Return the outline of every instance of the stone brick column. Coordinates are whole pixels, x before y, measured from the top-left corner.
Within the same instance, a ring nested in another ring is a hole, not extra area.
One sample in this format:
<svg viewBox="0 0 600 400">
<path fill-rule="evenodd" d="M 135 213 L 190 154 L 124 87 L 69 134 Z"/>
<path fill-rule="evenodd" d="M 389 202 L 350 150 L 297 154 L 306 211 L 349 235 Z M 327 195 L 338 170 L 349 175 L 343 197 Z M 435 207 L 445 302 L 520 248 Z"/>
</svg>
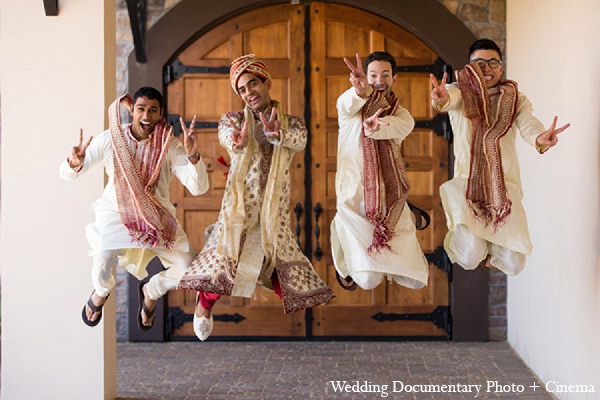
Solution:
<svg viewBox="0 0 600 400">
<path fill-rule="evenodd" d="M 495 41 L 504 53 L 506 40 L 506 0 L 437 0 L 459 19 L 479 38 L 487 38 Z M 507 339 L 507 326 L 506 303 L 507 291 L 505 274 L 493 269 L 490 273 L 489 310 L 489 341 L 502 341 Z M 465 63 L 468 56 L 468 49 L 465 49 Z"/>
<path fill-rule="evenodd" d="M 117 96 L 127 92 L 128 82 L 127 69 L 127 65 L 129 54 L 134 50 L 133 38 L 127 6 L 125 0 L 117 0 L 116 21 L 116 74 L 117 86 L 116 88 Z M 117 316 L 117 341 L 128 341 L 128 318 L 127 301 L 128 297 L 127 286 L 127 272 L 118 267 L 116 276 Z M 167 12 L 167 10 L 176 4 L 181 0 L 148 0 L 147 5 L 147 30 Z"/>
<path fill-rule="evenodd" d="M 506 33 L 506 0 L 437 0 L 442 4 L 459 19 L 479 38 L 488 38 L 494 40 L 503 51 L 505 47 Z"/>
</svg>

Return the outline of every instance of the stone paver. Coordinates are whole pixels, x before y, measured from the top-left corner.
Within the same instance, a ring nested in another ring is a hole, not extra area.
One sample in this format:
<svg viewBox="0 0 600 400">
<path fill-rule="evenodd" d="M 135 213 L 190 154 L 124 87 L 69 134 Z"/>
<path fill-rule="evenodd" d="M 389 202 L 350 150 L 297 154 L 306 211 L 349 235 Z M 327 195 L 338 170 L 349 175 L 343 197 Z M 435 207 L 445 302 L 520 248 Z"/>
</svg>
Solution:
<svg viewBox="0 0 600 400">
<path fill-rule="evenodd" d="M 209 342 L 132 343 L 118 343 L 118 399 L 123 400 L 276 399 L 374 399 L 378 398 L 401 399 L 521 399 L 533 400 L 556 399 L 544 390 L 544 385 L 516 354 L 507 342 L 468 343 L 436 342 Z M 448 389 L 463 390 L 471 384 L 470 392 L 443 393 L 443 384 Z M 481 385 L 479 394 L 473 385 Z M 534 383 L 539 387 L 535 390 L 531 387 Z M 492 383 L 488 392 L 488 381 Z"/>
</svg>

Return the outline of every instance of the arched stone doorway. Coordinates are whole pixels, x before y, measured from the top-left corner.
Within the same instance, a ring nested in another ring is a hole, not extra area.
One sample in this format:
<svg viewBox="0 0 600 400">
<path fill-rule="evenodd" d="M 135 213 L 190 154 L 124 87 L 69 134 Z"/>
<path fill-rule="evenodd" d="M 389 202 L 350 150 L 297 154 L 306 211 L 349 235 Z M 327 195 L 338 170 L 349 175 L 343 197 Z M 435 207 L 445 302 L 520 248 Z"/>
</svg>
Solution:
<svg viewBox="0 0 600 400">
<path fill-rule="evenodd" d="M 214 28 L 244 13 L 271 5 L 290 4 L 284 1 L 232 1 L 213 5 L 207 10 L 194 0 L 184 0 L 167 13 L 148 33 L 146 45 L 148 58 L 147 64 L 137 64 L 132 53 L 129 60 L 129 87 L 131 91 L 142 85 L 150 85 L 165 89 L 166 85 L 163 75 L 164 68 L 168 65 L 191 43 Z M 355 1 L 338 1 L 334 3 L 344 5 L 377 15 L 410 32 L 427 45 L 442 60 L 452 66 L 461 66 L 464 62 L 466 49 L 476 39 L 471 32 L 439 3 L 434 0 L 414 0 L 399 4 L 389 1 L 380 1 L 376 6 Z M 458 289 L 464 286 L 469 287 L 486 288 L 480 292 L 481 300 L 476 302 L 483 311 L 487 309 L 487 276 L 477 275 L 463 276 L 458 270 L 452 283 L 451 299 L 454 339 L 487 339 L 487 312 L 481 312 L 481 318 L 473 324 L 473 296 L 473 290 L 466 293 Z M 467 313 L 472 318 L 462 320 L 461 316 Z M 480 337 L 473 337 L 473 332 L 481 332 Z M 471 301 L 465 302 L 466 297 Z"/>
<path fill-rule="evenodd" d="M 214 27 L 231 18 L 247 11 L 268 5 L 291 3 L 309 4 L 311 1 L 259 0 L 231 0 L 213 3 L 208 7 L 205 3 L 192 0 L 182 0 L 158 21 L 146 34 L 147 64 L 136 63 L 134 51 L 130 55 L 128 63 L 129 91 L 134 90 L 143 85 L 150 85 L 162 89 L 162 70 L 177 54 L 185 46 Z M 453 66 L 460 66 L 464 64 L 468 47 L 477 38 L 461 22 L 436 0 L 410 0 L 399 2 L 392 0 L 378 0 L 374 3 L 357 0 L 346 0 L 328 1 L 323 1 L 345 5 L 370 12 L 387 19 L 415 35 L 433 50 L 442 60 Z"/>
</svg>

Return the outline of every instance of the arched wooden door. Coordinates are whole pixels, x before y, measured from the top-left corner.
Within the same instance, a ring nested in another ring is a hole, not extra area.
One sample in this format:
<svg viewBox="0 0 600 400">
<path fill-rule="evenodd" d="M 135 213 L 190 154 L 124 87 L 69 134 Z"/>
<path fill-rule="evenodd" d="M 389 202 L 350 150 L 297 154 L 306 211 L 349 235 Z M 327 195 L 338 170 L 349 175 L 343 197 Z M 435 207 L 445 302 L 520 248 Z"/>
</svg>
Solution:
<svg viewBox="0 0 600 400">
<path fill-rule="evenodd" d="M 446 226 L 437 188 L 448 178 L 448 142 L 431 128 L 435 115 L 429 104 L 429 71 L 440 66 L 436 64 L 437 56 L 418 39 L 403 29 L 376 15 L 342 5 L 313 2 L 310 6 L 283 4 L 253 10 L 226 21 L 197 39 L 179 54 L 176 60 L 165 69 L 168 114 L 172 124 L 177 126 L 180 114 L 188 122 L 197 114 L 197 131 L 201 137 L 202 153 L 210 174 L 211 188 L 205 196 L 193 197 L 176 181 L 172 187 L 172 199 L 177 205 L 177 215 L 196 250 L 202 248 L 204 228 L 216 221 L 224 188 L 226 167 L 217 161 L 220 156 L 228 159 L 226 151 L 220 147 L 217 137 L 217 122 L 222 113 L 243 108 L 242 102 L 229 85 L 228 68 L 232 59 L 252 52 L 265 61 L 273 77 L 272 98 L 278 99 L 289 114 L 305 116 L 309 132 L 309 143 L 305 151 L 295 156 L 293 163 L 291 204 L 292 228 L 319 274 L 338 295 L 327 304 L 299 313 L 284 316 L 280 300 L 272 293 L 258 288 L 253 299 L 222 298 L 214 309 L 215 323 L 213 338 L 270 337 L 324 338 L 331 337 L 445 337 L 449 336 L 448 293 L 448 276 L 442 244 Z M 336 99 L 348 86 L 348 70 L 341 58 L 353 58 L 357 51 L 364 56 L 374 50 L 387 50 L 396 57 L 400 71 L 395 93 L 418 121 L 416 130 L 403 142 L 403 155 L 412 187 L 409 199 L 431 212 L 433 222 L 427 230 L 418 232 L 423 251 L 437 264 L 430 263 L 430 280 L 428 286 L 420 290 L 410 290 L 395 284 L 386 283 L 371 291 L 345 292 L 337 284 L 329 246 L 329 225 L 335 214 L 335 186 L 337 127 Z M 171 338 L 194 337 L 191 321 L 195 302 L 193 291 L 176 291 L 169 294 L 168 330 Z"/>
</svg>

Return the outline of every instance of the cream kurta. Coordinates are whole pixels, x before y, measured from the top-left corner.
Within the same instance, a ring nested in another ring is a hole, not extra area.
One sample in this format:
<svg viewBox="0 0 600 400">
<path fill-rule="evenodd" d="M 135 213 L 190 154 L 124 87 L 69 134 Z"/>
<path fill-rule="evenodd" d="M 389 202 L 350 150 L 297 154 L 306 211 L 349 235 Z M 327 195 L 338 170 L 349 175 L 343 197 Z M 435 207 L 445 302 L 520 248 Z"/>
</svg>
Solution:
<svg viewBox="0 0 600 400">
<path fill-rule="evenodd" d="M 367 100 L 359 97 L 351 87 L 338 98 L 337 104 L 339 127 L 336 181 L 337 211 L 331 225 L 331 244 L 334 263 L 340 274 L 345 277 L 357 271 L 372 271 L 401 276 L 416 280 L 427 285 L 428 265 L 417 239 L 415 225 L 411 217 L 409 207 L 405 206 L 401 216 L 395 228 L 395 235 L 389 242 L 392 252 L 384 250 L 370 255 L 366 252 L 372 241 L 374 225 L 366 218 L 364 200 L 364 168 L 361 133 L 362 125 L 361 110 Z M 398 106 L 394 114 L 382 118 L 389 126 L 380 125 L 380 130 L 370 136 L 374 139 L 393 139 L 400 143 L 414 128 L 414 120 L 408 111 Z"/>
<path fill-rule="evenodd" d="M 307 133 L 303 119 L 287 115 L 288 127 L 281 127 L 281 141 L 269 140 L 264 136 L 263 125 L 258 116 L 254 114 L 254 125 L 250 128 L 254 133 L 245 149 L 234 150 L 232 138 L 233 130 L 230 124 L 230 118 L 239 128 L 244 125 L 244 111 L 223 114 L 219 124 L 219 139 L 222 146 L 229 151 L 231 165 L 221 209 L 217 222 L 208 229 L 204 247 L 191 264 L 179 284 L 179 289 L 190 289 L 232 296 L 251 297 L 258 283 L 272 290 L 271 278 L 275 270 L 281 286 L 285 313 L 296 311 L 324 303 L 335 295 L 319 277 L 299 247 L 290 228 L 289 203 L 290 182 L 289 167 L 293 154 L 306 146 Z M 241 233 L 239 237 L 226 234 L 226 219 L 236 220 L 235 209 L 228 205 L 236 203 L 230 199 L 240 193 L 243 204 L 241 219 Z M 237 170 L 245 158 L 249 159 L 249 165 Z M 265 116 L 271 115 L 271 106 L 264 111 Z M 267 207 L 273 208 L 272 212 L 265 212 Z"/>
<path fill-rule="evenodd" d="M 80 171 L 74 171 L 65 159 L 60 167 L 60 175 L 63 179 L 72 180 L 83 174 L 90 168 L 98 164 L 103 165 L 108 176 L 108 180 L 102 195 L 92 206 L 96 220 L 86 226 L 86 235 L 93 252 L 97 254 L 104 250 L 127 249 L 140 249 L 144 247 L 132 241 L 127 229 L 121 221 L 114 183 L 114 166 L 110 132 L 108 129 L 93 139 L 86 151 L 84 163 Z M 195 166 L 189 162 L 186 151 L 180 141 L 174 138 L 171 142 L 163 163 L 154 197 L 174 216 L 176 211 L 169 199 L 169 185 L 174 174 L 185 185 L 192 195 L 199 195 L 205 193 L 209 188 L 208 178 L 204 164 L 201 159 Z M 146 276 L 145 265 L 154 256 L 152 250 L 146 249 L 143 254 L 139 252 L 128 252 L 132 259 L 120 257 L 119 264 L 140 279 Z M 150 143 L 149 139 L 139 141 L 133 137 L 127 124 L 123 128 L 129 147 L 138 166 L 140 161 L 148 153 Z M 188 252 L 190 248 L 186 235 L 179 224 L 174 247 L 175 252 Z"/>
<path fill-rule="evenodd" d="M 484 221 L 475 219 L 472 211 L 469 207 L 466 200 L 466 190 L 470 167 L 472 131 L 469 120 L 463 115 L 463 104 L 460 90 L 457 83 L 446 85 L 450 99 L 441 111 L 448 111 L 454 134 L 453 148 L 455 157 L 454 178 L 440 186 L 440 192 L 449 230 L 446 240 L 447 244 L 457 224 L 464 224 L 476 235 L 490 242 L 520 253 L 531 254 L 532 248 L 524 209 L 522 203 L 523 196 L 520 177 L 520 171 L 516 147 L 516 136 L 518 131 L 525 141 L 535 147 L 537 136 L 545 131 L 543 124 L 532 115 L 533 109 L 531 103 L 522 93 L 518 93 L 518 103 L 516 117 L 510 129 L 500 140 L 503 171 L 509 198 L 512 203 L 510 217 L 505 225 L 494 233 L 491 224 L 487 225 Z M 492 104 L 493 120 L 495 120 L 498 101 L 498 90 L 489 89 Z"/>
</svg>

